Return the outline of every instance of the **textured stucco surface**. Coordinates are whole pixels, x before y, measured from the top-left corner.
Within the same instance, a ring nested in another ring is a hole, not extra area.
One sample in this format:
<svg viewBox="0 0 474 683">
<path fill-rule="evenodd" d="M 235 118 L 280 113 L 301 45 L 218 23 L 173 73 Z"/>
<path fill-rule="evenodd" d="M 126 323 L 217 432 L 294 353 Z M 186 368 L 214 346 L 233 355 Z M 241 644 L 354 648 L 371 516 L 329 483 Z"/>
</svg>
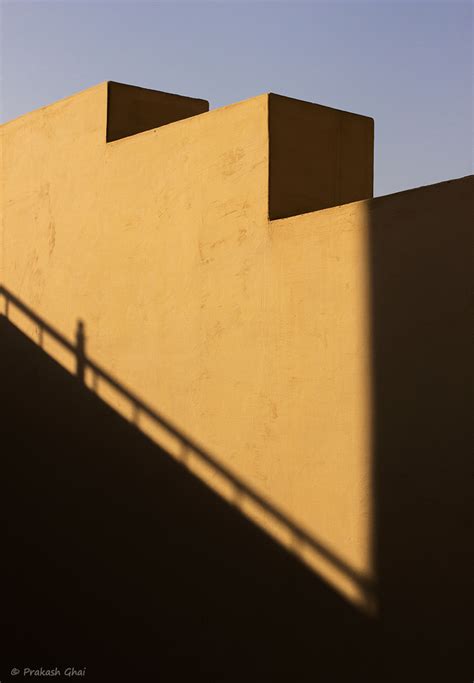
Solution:
<svg viewBox="0 0 474 683">
<path fill-rule="evenodd" d="M 2 126 L 3 182 L 1 281 L 56 329 L 73 340 L 78 320 L 84 320 L 87 354 L 198 442 L 308 532 L 331 553 L 363 578 L 374 578 L 372 550 L 372 409 L 370 271 L 369 233 L 374 212 L 385 212 L 388 231 L 407 218 L 403 199 L 367 200 L 276 221 L 268 220 L 269 139 L 267 94 L 106 144 L 107 83 L 83 92 Z M 263 517 L 244 498 L 237 503 L 347 595 L 361 603 L 369 601 L 358 582 Z M 232 500 L 233 492 L 191 458 L 187 464 Z M 96 391 L 129 418 L 129 406 L 120 396 L 99 384 Z M 46 338 L 45 349 L 73 371 L 74 359 Z M 416 220 L 432 220 L 429 201 L 419 189 Z M 14 310 L 9 317 L 35 338 L 36 330 Z M 164 436 L 143 419 L 141 427 L 158 439 Z M 446 203 L 458 201 L 456 183 L 446 195 Z"/>
<path fill-rule="evenodd" d="M 269 94 L 269 139 L 270 149 L 269 172 L 269 215 L 272 220 L 327 208 L 373 197 L 374 122 L 372 118 L 274 94 Z"/>
<path fill-rule="evenodd" d="M 206 100 L 185 97 L 109 81 L 108 86 L 107 128 L 106 135 L 107 141 L 112 141 L 152 129 L 205 112 L 209 111 L 209 104 Z"/>
</svg>

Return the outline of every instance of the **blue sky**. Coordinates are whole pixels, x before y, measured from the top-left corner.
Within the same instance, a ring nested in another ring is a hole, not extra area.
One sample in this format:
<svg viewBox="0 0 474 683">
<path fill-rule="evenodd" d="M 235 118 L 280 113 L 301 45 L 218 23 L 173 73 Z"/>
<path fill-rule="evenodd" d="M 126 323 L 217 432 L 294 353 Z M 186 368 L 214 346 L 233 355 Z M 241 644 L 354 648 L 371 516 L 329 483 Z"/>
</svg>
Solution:
<svg viewBox="0 0 474 683">
<path fill-rule="evenodd" d="M 1 0 L 0 29 L 1 123 L 108 79 L 208 99 L 212 109 L 270 91 L 375 117 L 376 130 L 375 192 L 377 196 L 473 173 L 473 52 L 473 12 L 471 2 L 388 0 L 335 0 L 331 2 L 267 1 L 134 1 L 83 2 L 79 0 L 22 2 Z"/>
</svg>

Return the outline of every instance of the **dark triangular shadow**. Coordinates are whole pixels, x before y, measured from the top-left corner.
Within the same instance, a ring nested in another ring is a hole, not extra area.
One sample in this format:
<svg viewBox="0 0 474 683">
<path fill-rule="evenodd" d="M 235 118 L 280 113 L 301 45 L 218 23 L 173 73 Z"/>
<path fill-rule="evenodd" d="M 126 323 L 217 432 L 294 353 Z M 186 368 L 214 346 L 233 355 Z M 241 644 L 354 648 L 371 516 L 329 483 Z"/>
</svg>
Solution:
<svg viewBox="0 0 474 683">
<path fill-rule="evenodd" d="M 379 681 L 384 679 L 375 657 L 378 651 L 372 623 L 295 558 L 103 402 L 0 315 L 0 371 L 4 401 L 2 406 L 1 509 L 7 523 L 2 582 L 7 588 L 3 605 L 5 667 L 87 666 L 87 681 L 125 680 L 262 681 Z"/>
</svg>

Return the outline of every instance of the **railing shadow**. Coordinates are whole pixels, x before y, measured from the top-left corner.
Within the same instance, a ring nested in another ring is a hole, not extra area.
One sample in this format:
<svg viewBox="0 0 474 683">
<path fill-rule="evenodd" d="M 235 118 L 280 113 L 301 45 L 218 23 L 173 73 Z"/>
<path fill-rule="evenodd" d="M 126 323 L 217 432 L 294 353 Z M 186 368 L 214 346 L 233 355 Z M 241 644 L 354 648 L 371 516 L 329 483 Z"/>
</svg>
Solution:
<svg viewBox="0 0 474 683">
<path fill-rule="evenodd" d="M 48 338 L 50 326 L 26 326 L 10 299 L 11 320 L 0 314 L 0 372 L 2 397 L 0 447 L 0 519 L 6 519 L 0 580 L 3 590 L 0 623 L 7 631 L 1 638 L 0 658 L 6 674 L 13 667 L 87 667 L 85 679 L 92 682 L 161 680 L 172 683 L 184 680 L 239 683 L 243 680 L 310 683 L 317 679 L 338 683 L 351 679 L 374 683 L 384 680 L 376 663 L 376 620 L 366 616 L 303 563 L 293 549 L 275 539 L 239 509 L 249 488 L 235 476 L 231 498 L 223 497 L 181 462 L 196 456 L 194 442 L 182 434 L 181 453 L 171 453 L 134 424 L 134 414 L 124 416 L 92 390 L 85 326 L 80 327 L 79 343 L 65 340 L 77 363 L 64 365 L 53 357 L 55 344 Z M 141 415 L 143 402 L 136 402 L 136 412 Z M 45 348 L 38 347 L 42 336 Z"/>
<path fill-rule="evenodd" d="M 74 356 L 76 361 L 76 375 L 79 382 L 84 383 L 87 370 L 92 372 L 92 388 L 97 389 L 99 380 L 115 390 L 120 396 L 128 401 L 132 409 L 132 422 L 138 429 L 140 415 L 145 415 L 180 443 L 183 465 L 190 454 L 198 459 L 227 482 L 233 489 L 231 500 L 235 507 L 241 508 L 245 500 L 249 501 L 290 535 L 290 547 L 297 556 L 306 548 L 325 561 L 342 576 L 351 581 L 363 597 L 362 603 L 370 609 L 374 607 L 375 595 L 374 582 L 354 569 L 303 528 L 218 461 L 216 457 L 208 452 L 111 375 L 87 356 L 85 326 L 83 321 L 79 320 L 77 325 L 75 345 L 4 286 L 0 285 L 0 296 L 5 299 L 4 312 L 8 319 L 13 306 L 38 327 L 38 344 L 43 347 L 46 334 Z"/>
</svg>

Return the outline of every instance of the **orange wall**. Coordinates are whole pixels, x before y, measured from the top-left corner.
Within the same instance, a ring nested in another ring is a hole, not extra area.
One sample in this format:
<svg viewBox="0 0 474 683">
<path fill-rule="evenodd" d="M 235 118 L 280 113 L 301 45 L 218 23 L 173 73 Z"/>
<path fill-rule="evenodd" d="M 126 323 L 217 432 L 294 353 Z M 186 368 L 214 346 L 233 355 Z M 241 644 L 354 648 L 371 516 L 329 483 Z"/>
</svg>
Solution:
<svg viewBox="0 0 474 683">
<path fill-rule="evenodd" d="M 377 579 L 376 500 L 374 477 L 374 422 L 376 418 L 374 372 L 373 231 L 417 230 L 419 224 L 434 225 L 441 236 L 455 206 L 457 219 L 465 227 L 469 208 L 466 179 L 379 199 L 355 202 L 281 220 L 269 220 L 269 176 L 272 163 L 272 129 L 268 121 L 270 96 L 265 95 L 106 144 L 107 83 L 3 125 L 2 277 L 4 285 L 71 340 L 79 319 L 84 320 L 87 353 L 121 382 L 196 439 L 222 463 L 308 533 L 315 543 L 299 538 L 190 455 L 186 465 L 237 504 L 347 596 L 369 609 L 375 603 L 369 583 Z M 373 125 L 370 119 L 356 117 L 359 127 L 347 143 L 347 177 L 365 159 L 364 181 L 360 187 L 324 201 L 350 201 L 352 192 L 371 197 Z M 140 426 L 180 458 L 180 446 L 142 415 Z M 130 419 L 133 410 L 125 398 L 99 382 L 97 392 Z M 45 348 L 74 372 L 74 359 L 49 338 L 44 340 Z M 314 154 L 315 171 L 300 196 L 306 201 L 326 170 Z M 302 160 L 294 149 L 287 151 L 287 187 Z M 39 332 L 12 307 L 9 317 L 34 337 Z M 285 187 L 285 164 L 282 158 L 273 192 Z M 285 213 L 294 213 L 297 194 L 293 183 Z M 304 164 L 311 164 L 311 155 L 304 149 Z M 88 372 L 86 382 L 92 387 L 94 378 Z"/>
</svg>

